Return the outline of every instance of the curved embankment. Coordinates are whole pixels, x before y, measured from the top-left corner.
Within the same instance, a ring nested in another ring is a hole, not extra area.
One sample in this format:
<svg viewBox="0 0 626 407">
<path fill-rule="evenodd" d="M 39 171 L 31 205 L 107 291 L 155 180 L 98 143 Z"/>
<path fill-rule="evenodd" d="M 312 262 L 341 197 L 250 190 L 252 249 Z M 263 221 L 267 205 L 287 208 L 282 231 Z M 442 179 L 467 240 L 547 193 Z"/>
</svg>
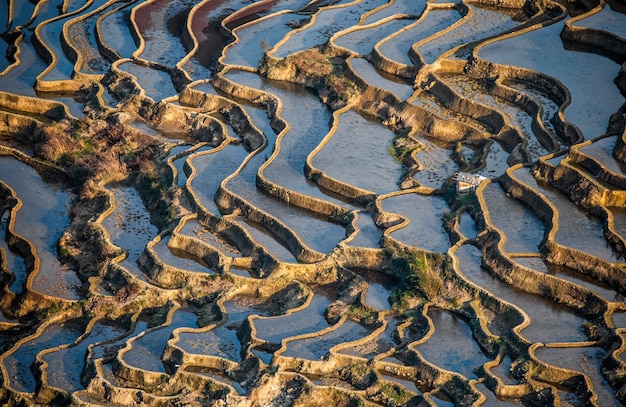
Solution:
<svg viewBox="0 0 626 407">
<path fill-rule="evenodd" d="M 435 405 L 442 400 L 461 406 L 488 404 L 489 397 L 521 399 L 531 405 L 558 405 L 571 396 L 595 405 L 625 398 L 622 381 L 624 341 L 623 302 L 605 298 L 588 285 L 522 265 L 518 258 L 542 259 L 550 266 L 564 266 L 625 294 L 624 263 L 568 246 L 556 236 L 563 231 L 563 210 L 514 174 L 537 158 L 530 174 L 566 194 L 582 211 L 591 214 L 613 252 L 624 257 L 626 244 L 623 228 L 613 211 L 625 205 L 623 164 L 626 154 L 623 112 L 616 113 L 602 136 L 582 134 L 563 114 L 571 101 L 570 88 L 541 72 L 481 60 L 478 49 L 543 28 L 578 13 L 563 23 L 562 39 L 624 63 L 623 38 L 613 32 L 586 26 L 586 19 L 607 9 L 601 0 L 564 5 L 552 2 L 490 1 L 457 4 L 429 2 L 420 16 L 404 14 L 401 0 L 375 7 L 361 0 L 338 6 L 323 2 L 292 12 L 270 0 L 248 6 L 237 0 L 188 6 L 158 1 L 115 3 L 95 0 L 81 5 L 39 2 L 34 11 L 59 4 L 59 14 L 36 23 L 32 47 L 45 60 L 45 68 L 28 79 L 45 98 L 0 92 L 0 151 L 68 184 L 61 187 L 76 192 L 68 209 L 72 220 L 54 249 L 80 279 L 79 299 L 67 299 L 34 291 L 39 255 L 33 243 L 16 234 L 15 221 L 24 202 L 0 179 L 0 208 L 8 254 L 0 249 L 1 317 L 0 343 L 1 401 L 5 405 L 42 404 L 102 405 L 107 404 L 193 405 L 211 401 L 225 405 Z M 395 132 L 389 151 L 404 171 L 396 189 L 383 195 L 331 177 L 327 167 L 315 167 L 313 157 L 329 143 L 349 109 Z M 441 183 L 428 188 L 412 177 L 432 164 L 424 161 L 430 141 L 449 153 L 456 169 L 487 174 L 512 197 L 531 207 L 546 230 L 537 252 L 507 253 L 505 244 L 512 231 L 496 228 L 481 184 L 472 195 L 457 194 L 449 172 L 428 168 Z M 329 130 L 311 150 L 289 161 L 304 188 L 283 185 L 268 175 L 294 125 L 281 115 L 285 102 L 262 87 L 273 79 L 308 87 L 332 113 L 331 123 L 309 123 Z M 477 285 L 474 278 L 485 271 L 496 277 L 499 283 L 566 307 L 575 332 L 571 342 L 540 343 L 529 333 L 535 320 L 530 310 L 499 297 L 505 294 Z M 359 44 L 369 64 L 415 91 L 407 100 L 369 83 L 351 67 L 355 53 L 334 44 L 341 35 L 403 19 L 409 22 L 374 44 Z M 448 353 L 431 313 L 441 312 L 461 318 L 466 341 L 473 341 L 481 360 L 473 371 L 432 363 L 419 346 L 435 346 Z M 249 27 L 262 17 L 264 24 L 276 17 L 288 27 L 256 67 L 226 64 L 229 49 L 245 52 L 248 45 L 230 30 L 244 23 Z M 435 55 L 420 55 L 420 49 L 464 31 L 482 4 L 520 19 L 501 33 L 490 32 Z M 251 189 L 303 218 L 330 223 L 346 236 L 325 252 L 312 249 L 280 210 L 270 212 L 245 194 Z M 327 43 L 277 59 L 273 52 L 293 44 L 316 27 L 318 13 L 351 10 L 356 26 L 320 34 Z M 405 45 L 409 63 L 386 57 L 382 45 L 411 30 L 419 30 L 443 9 L 455 14 L 446 28 L 427 31 L 420 41 Z M 563 368 L 548 357 L 570 348 L 603 352 L 594 371 Z M 43 160 L 39 136 L 54 126 L 81 149 L 68 148 L 52 161 Z M 30 45 L 18 27 L 6 36 L 11 43 L 6 73 L 21 65 L 19 47 Z M 443 233 L 445 243 L 434 252 L 410 244 L 411 233 Z M 238 70 L 263 77 L 258 90 L 235 83 L 227 73 Z M 8 253 L 24 263 L 26 274 L 22 292 L 11 292 L 16 277 Z M 264 134 L 247 111 L 250 104 L 265 111 L 273 134 Z M 79 120 L 71 115 L 63 95 L 79 98 L 86 116 Z M 408 203 L 402 215 L 385 210 L 384 200 L 402 196 Z M 220 167 L 228 148 L 241 143 L 241 161 Z M 145 22 L 152 10 L 161 13 L 157 36 L 150 37 Z M 95 24 L 94 44 L 79 43 L 71 36 Z M 502 174 L 492 154 L 495 141 L 512 168 Z M 133 186 L 141 200 L 129 205 L 114 189 Z M 441 201 L 443 206 L 411 208 L 411 195 Z M 470 213 L 475 231 L 467 239 L 459 228 L 463 212 Z M 78 352 L 76 370 L 56 363 L 73 351 Z M 214 167 L 200 172 L 197 160 L 210 153 Z M 271 250 L 280 245 L 298 260 L 284 261 Z M 120 31 L 131 37 L 131 47 L 114 47 Z M 362 248 L 354 244 L 360 234 L 379 241 Z M 102 57 L 102 72 L 84 67 L 86 62 Z M 526 129 L 508 115 L 520 113 L 530 118 Z M 46 27 L 60 30 L 59 44 L 46 37 Z M 232 186 L 246 169 L 246 191 Z M 175 182 L 180 167 L 188 178 L 183 186 Z M 354 213 L 367 214 L 373 221 L 356 223 Z M 8 2 L 9 16 L 17 15 L 18 1 Z M 460 92 L 459 81 L 475 88 L 469 93 Z M 368 295 L 381 297 L 377 307 L 369 304 Z M 215 185 L 215 191 L 198 191 L 198 185 Z M 425 95 L 422 105 L 412 103 L 418 94 Z M 193 182 L 221 174 L 214 182 Z M 624 93 L 624 73 L 616 82 Z M 611 4 L 618 18 L 626 12 Z M 607 149 L 606 140 L 615 140 L 615 148 Z M 370 16 L 383 17 L 365 26 Z M 324 192 L 314 197 L 309 187 Z M 229 17 L 217 15 L 228 7 Z"/>
</svg>

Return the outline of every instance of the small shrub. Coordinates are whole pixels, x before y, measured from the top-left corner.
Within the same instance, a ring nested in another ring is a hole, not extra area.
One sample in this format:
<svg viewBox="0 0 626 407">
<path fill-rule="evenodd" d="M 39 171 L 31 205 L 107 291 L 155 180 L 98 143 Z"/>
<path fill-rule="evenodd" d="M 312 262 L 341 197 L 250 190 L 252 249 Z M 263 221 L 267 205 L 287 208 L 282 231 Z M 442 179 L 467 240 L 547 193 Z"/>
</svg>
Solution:
<svg viewBox="0 0 626 407">
<path fill-rule="evenodd" d="M 392 400 L 398 405 L 403 405 L 409 401 L 413 396 L 402 387 L 392 383 L 385 382 L 381 384 L 380 388 L 380 392 L 388 399 Z"/>
<path fill-rule="evenodd" d="M 425 251 L 420 254 L 410 252 L 401 257 L 392 260 L 392 264 L 399 269 L 403 276 L 402 281 L 397 290 L 392 293 L 391 302 L 404 308 L 410 303 L 410 299 L 416 297 L 431 300 L 437 298 L 444 286 L 443 281 L 438 272 L 439 269 L 445 269 L 446 257 L 442 255 L 431 254 L 432 258 L 430 264 Z"/>
</svg>

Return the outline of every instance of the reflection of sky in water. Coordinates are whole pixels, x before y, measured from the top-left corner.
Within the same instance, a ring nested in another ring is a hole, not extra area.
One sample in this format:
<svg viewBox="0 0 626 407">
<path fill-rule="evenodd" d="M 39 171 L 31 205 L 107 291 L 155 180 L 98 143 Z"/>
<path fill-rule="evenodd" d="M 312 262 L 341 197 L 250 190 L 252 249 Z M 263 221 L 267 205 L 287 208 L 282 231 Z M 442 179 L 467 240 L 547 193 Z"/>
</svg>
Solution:
<svg viewBox="0 0 626 407">
<path fill-rule="evenodd" d="M 353 210 L 351 206 L 304 177 L 304 162 L 332 129 L 332 113 L 313 91 L 268 80 L 250 72 L 228 74 L 229 79 L 276 95 L 283 102 L 280 114 L 291 126 L 279 140 L 264 109 L 242 106 L 269 141 L 266 150 L 253 157 L 241 144 L 193 152 L 172 162 L 178 174 L 174 187 L 191 188 L 209 212 L 221 216 L 214 199 L 222 181 L 241 170 L 224 188 L 285 224 L 310 248 L 329 254 L 346 236 L 346 227 L 271 196 L 257 188 L 260 167 L 279 150 L 262 175 L 285 188 Z M 413 65 L 407 53 L 415 42 L 432 37 L 417 50 L 431 63 L 445 51 L 464 42 L 481 38 L 518 24 L 502 12 L 472 7 L 476 14 L 450 32 L 435 36 L 461 18 L 458 8 L 432 10 L 420 21 L 426 1 L 342 0 L 343 8 L 324 8 L 310 26 L 299 32 L 287 23 L 310 19 L 307 13 L 276 14 L 238 29 L 241 41 L 229 48 L 225 63 L 256 67 L 264 52 L 291 31 L 293 35 L 278 50 L 279 56 L 323 42 L 340 30 L 336 44 L 366 56 L 378 43 L 382 54 L 399 62 Z M 197 6 L 198 14 L 189 27 L 200 41 L 208 41 L 206 28 L 227 15 L 236 16 L 230 28 L 247 20 L 306 5 L 307 1 L 259 3 L 239 16 L 232 13 L 251 3 L 247 0 L 208 2 L 162 0 L 130 4 L 114 3 L 91 17 L 82 12 L 45 24 L 39 34 L 59 60 L 44 80 L 71 78 L 74 57 L 65 53 L 59 40 L 62 26 L 70 20 L 68 41 L 83 48 L 84 72 L 102 73 L 111 67 L 95 46 L 93 35 L 95 20 L 109 10 L 120 9 L 100 22 L 104 43 L 125 58 L 138 50 L 129 25 L 132 6 L 140 12 L 137 21 L 147 47 L 137 56 L 172 67 L 183 60 L 187 52 L 184 13 Z M 225 303 L 227 321 L 221 325 L 198 329 L 196 313 L 186 308 L 176 311 L 171 322 L 150 330 L 143 319 L 124 339 L 127 323 L 98 321 L 80 343 L 42 356 L 49 385 L 72 392 L 82 389 L 81 379 L 88 345 L 118 337 L 114 343 L 94 346 L 96 360 L 115 353 L 135 337 L 124 359 L 133 366 L 163 372 L 162 353 L 175 327 L 189 328 L 176 344 L 190 354 L 222 357 L 239 363 L 242 347 L 236 332 L 246 317 L 265 313 L 255 302 L 235 298 Z M 572 92 L 572 104 L 565 109 L 565 117 L 580 128 L 588 140 L 605 132 L 609 116 L 624 102 L 613 81 L 620 66 L 599 55 L 565 50 L 559 37 L 563 21 L 485 46 L 479 55 L 491 61 L 536 69 L 562 82 Z M 71 194 L 43 180 L 34 169 L 12 158 L 0 157 L 0 180 L 11 186 L 24 205 L 16 213 L 15 232 L 33 243 L 42 268 L 33 280 L 33 290 L 63 298 L 78 299 L 74 289 L 82 284 L 75 273 L 57 261 L 57 243 L 70 222 Z M 404 169 L 389 153 L 394 131 L 362 117 L 355 109 L 340 114 L 337 131 L 311 161 L 330 177 L 380 194 L 397 190 Z M 497 279 L 481 268 L 479 250 L 466 244 L 456 251 L 462 274 L 498 297 L 517 305 L 531 317 L 531 324 L 521 333 L 534 342 L 583 341 L 585 319 L 562 306 L 538 296 L 527 294 Z M 546 227 L 529 208 L 507 197 L 498 184 L 490 184 L 483 193 L 492 223 L 506 234 L 505 251 L 538 257 L 515 257 L 514 262 L 591 289 L 609 301 L 622 302 L 624 298 L 615 289 L 568 270 L 545 266 L 537 251 Z M 290 315 L 252 319 L 259 339 L 277 342 L 289 338 L 284 355 L 319 361 L 331 347 L 371 335 L 373 329 L 349 320 L 318 337 L 293 340 L 296 335 L 313 334 L 330 327 L 323 314 L 334 299 L 317 292 L 308 306 Z M 441 218 L 450 209 L 441 197 L 409 193 L 381 200 L 383 211 L 404 215 L 411 222 L 390 235 L 404 244 L 443 253 L 451 246 Z M 102 222 L 114 243 L 129 254 L 122 265 L 141 279 L 145 278 L 135 262 L 158 233 L 135 188 L 110 185 L 117 208 Z M 467 323 L 446 311 L 430 310 L 435 326 L 434 337 L 416 347 L 429 362 L 476 379 L 473 370 L 487 360 L 475 343 Z M 560 193 L 537 184 L 524 169 L 514 175 L 538 190 L 560 210 L 557 242 L 611 261 L 618 260 L 606 243 L 601 222 L 588 217 Z M 37 391 L 35 355 L 54 346 L 74 344 L 86 328 L 67 321 L 49 326 L 4 358 L 8 385 L 17 391 Z M 412 99 L 413 86 L 380 73 L 363 57 L 350 62 L 362 79 L 442 118 L 485 130 L 481 123 L 444 108 L 423 92 Z M 618 405 L 598 366 L 604 351 L 596 348 L 538 349 L 538 358 L 589 375 L 602 405 Z M 48 65 L 33 49 L 33 24 L 17 44 L 21 61 L 0 77 L 0 90 L 36 97 L 34 80 Z M 530 116 L 517 107 L 486 93 L 466 77 L 457 74 L 453 86 L 468 98 L 499 110 L 527 138 L 532 159 L 548 153 L 533 135 Z M 437 188 L 458 169 L 448 145 L 420 139 L 426 147 L 415 155 L 425 169 L 412 175 L 422 185 Z M 126 60 L 119 69 L 135 76 L 148 97 L 157 102 L 177 94 L 170 73 Z M 396 328 L 405 319 L 385 314 L 388 328 L 361 344 L 352 344 L 341 353 L 371 359 L 397 346 Z M 388 311 L 390 293 L 400 282 L 367 271 L 350 269 L 367 282 L 364 300 L 368 307 Z M 234 218 L 255 240 L 290 266 L 298 267 L 295 257 L 268 229 L 272 224 L 258 225 L 243 217 Z M 6 257 L 6 268 L 16 277 L 9 290 L 22 294 L 27 276 L 25 260 L 7 247 L 8 210 L 0 214 L 0 248 Z M 349 245 L 353 248 L 376 248 L 384 230 L 361 207 Z M 174 232 L 153 247 L 159 257 L 169 265 L 213 275 L 203 262 L 166 245 Z M 573 25 L 608 30 L 625 37 L 626 17 L 605 5 L 603 10 Z M 181 232 L 215 247 L 228 257 L 241 257 L 239 250 L 192 219 Z M 625 167 L 611 156 L 616 137 L 608 137 L 579 149 L 620 175 Z M 64 3 L 69 13 L 84 7 L 92 11 L 107 1 L 41 1 L 36 24 L 57 17 Z M 523 83 L 505 83 L 535 99 L 544 109 L 541 119 L 549 132 L 558 106 L 541 91 Z M 492 179 L 505 173 L 509 155 L 497 141 L 490 145 L 485 168 L 478 173 Z M 14 21 L 9 21 L 9 2 L 0 2 L 0 17 L 12 29 L 27 22 L 36 6 L 29 1 L 13 2 Z M 231 385 L 241 395 L 247 394 L 244 386 L 217 369 L 189 366 L 188 371 Z M 83 117 L 83 103 L 66 93 L 39 96 L 64 103 L 75 117 Z M 459 231 L 468 238 L 476 237 L 476 222 L 465 212 L 459 216 Z M 495 315 L 489 328 L 508 330 L 517 316 L 514 312 Z M 626 237 L 626 210 L 611 207 L 617 233 Z M 492 371 L 511 385 L 517 382 L 508 372 L 513 361 L 507 358 Z M 339 379 L 309 375 L 315 384 L 354 388 Z M 384 374 L 383 378 L 418 394 L 417 383 Z M 167 134 L 137 121 L 133 125 L 162 141 Z M 416 322 L 403 333 L 412 344 L 423 336 Z M 392 19 L 379 26 L 368 25 L 394 13 L 411 14 L 408 19 Z M 194 76 L 206 78 L 213 74 L 193 60 L 185 66 L 198 68 Z M 110 362 L 103 367 L 103 377 L 120 386 Z M 196 167 L 196 176 L 189 184 L 182 165 L 187 161 Z M 610 316 L 617 327 L 626 328 L 626 312 Z M 441 392 L 431 396 L 438 405 L 452 405 Z M 255 348 L 253 352 L 269 364 L 273 354 Z M 216 95 L 212 85 L 204 81 L 195 88 Z M 480 383 L 477 388 L 495 403 L 494 395 Z M 169 151 L 171 157 L 193 146 L 178 146 Z M 10 44 L 0 40 L 0 54 L 6 54 Z M 400 354 L 384 359 L 402 365 Z M 96 286 L 112 288 L 107 281 L 91 281 Z M 565 402 L 575 395 L 558 390 Z M 366 29 L 347 32 L 359 23 Z M 4 57 L 0 71 L 12 62 Z M 6 118 L 16 113 L 5 107 Z M 231 137 L 239 136 L 228 126 Z"/>
<path fill-rule="evenodd" d="M 597 404 L 608 407 L 612 406 L 617 407 L 622 405 L 616 398 L 613 391 L 604 377 L 601 371 L 600 360 L 605 357 L 606 352 L 603 348 L 591 347 L 567 348 L 554 348 L 538 347 L 535 352 L 538 359 L 545 362 L 570 370 L 578 371 L 584 373 L 591 381 L 593 387 L 593 391 L 597 396 Z"/>
<path fill-rule="evenodd" d="M 588 253 L 610 262 L 620 261 L 615 252 L 609 248 L 607 242 L 604 237 L 603 226 L 598 220 L 584 213 L 572 202 L 564 195 L 552 187 L 541 185 L 535 180 L 527 169 L 522 169 L 515 171 L 514 176 L 522 182 L 538 191 L 555 206 L 558 212 L 558 229 L 554 240 L 565 246 Z M 581 239 L 581 235 L 586 237 Z"/>
<path fill-rule="evenodd" d="M 300 339 L 288 342 L 286 351 L 281 355 L 300 358 L 311 360 L 318 360 L 328 353 L 332 347 L 342 343 L 357 340 L 366 336 L 369 330 L 356 322 L 347 319 L 341 326 L 334 330 L 325 334 L 311 338 Z"/>
<path fill-rule="evenodd" d="M 451 312 L 438 309 L 429 309 L 428 316 L 432 319 L 435 333 L 424 342 L 414 347 L 425 359 L 443 369 L 455 371 L 470 379 L 476 379 L 475 369 L 481 366 L 490 359 L 483 354 L 478 344 L 473 338 L 470 326 L 463 320 Z"/>
<path fill-rule="evenodd" d="M 71 195 L 66 191 L 53 184 L 46 183 L 35 169 L 9 156 L 0 156 L 0 180 L 12 188 L 22 202 L 22 206 L 17 213 L 14 225 L 15 233 L 33 244 L 40 261 L 39 271 L 33 282 L 33 289 L 39 292 L 70 299 L 78 299 L 75 289 L 82 285 L 74 271 L 70 270 L 61 270 L 62 266 L 57 257 L 57 243 L 70 222 L 69 212 L 71 201 Z M 17 265 L 15 272 L 19 273 L 21 267 L 15 258 L 13 265 Z"/>
<path fill-rule="evenodd" d="M 161 372 L 165 371 L 161 358 L 167 342 L 170 338 L 174 329 L 182 327 L 197 327 L 197 317 L 193 309 L 190 308 L 186 309 L 179 309 L 174 312 L 170 323 L 161 327 L 148 331 L 142 336 L 133 341 L 131 349 L 123 354 L 123 360 L 130 365 L 134 367 L 150 371 Z"/>
<path fill-rule="evenodd" d="M 454 23 L 461 17 L 459 11 L 452 9 L 438 9 L 436 10 L 430 9 L 425 19 L 420 19 L 406 30 L 382 42 L 379 49 L 384 56 L 398 63 L 411 66 L 414 64 L 409 57 L 408 53 L 412 45 L 419 41 L 428 37 L 446 28 Z"/>
<path fill-rule="evenodd" d="M 279 343 L 284 339 L 290 337 L 315 332 L 328 327 L 328 323 L 324 317 L 324 313 L 332 301 L 324 295 L 315 293 L 309 305 L 304 308 L 288 315 L 270 318 L 265 318 L 255 319 L 253 323 L 257 330 L 257 338 L 264 340 Z"/>
<path fill-rule="evenodd" d="M 170 75 L 166 72 L 130 62 L 124 62 L 116 66 L 122 71 L 126 72 L 134 76 L 138 80 L 139 84 L 144 91 L 146 96 L 157 102 L 163 99 L 176 95 L 177 93 L 172 82 Z"/>
<path fill-rule="evenodd" d="M 294 32 L 289 37 L 286 43 L 281 44 L 274 56 L 283 58 L 290 54 L 303 50 L 308 49 L 314 46 L 324 44 L 334 34 L 342 30 L 357 24 L 363 14 L 380 6 L 386 3 L 386 0 L 363 0 L 347 3 L 345 7 L 332 7 L 321 9 L 317 14 L 316 18 L 310 26 L 303 30 Z"/>
<path fill-rule="evenodd" d="M 327 176 L 350 185 L 380 194 L 391 192 L 398 190 L 398 183 L 402 175 L 402 167 L 389 152 L 394 136 L 393 132 L 376 121 L 369 121 L 354 111 L 349 111 L 339 116 L 339 126 L 328 142 L 312 159 L 313 166 L 325 172 Z"/>
<path fill-rule="evenodd" d="M 506 237 L 504 248 L 508 252 L 536 252 L 544 237 L 544 225 L 535 212 L 521 202 L 507 195 L 499 184 L 495 183 L 490 183 L 484 188 L 483 193 L 488 212 L 488 216 L 491 223 L 503 233 Z"/>
<path fill-rule="evenodd" d="M 35 392 L 36 382 L 31 370 L 31 366 L 35 359 L 38 353 L 44 350 L 63 345 L 72 343 L 83 333 L 82 328 L 73 324 L 62 323 L 52 324 L 45 328 L 42 333 L 38 336 L 21 344 L 17 350 L 6 357 L 3 362 L 8 374 L 8 380 L 11 387 L 18 391 L 27 392 Z"/>
<path fill-rule="evenodd" d="M 572 98 L 571 103 L 565 110 L 566 119 L 580 128 L 585 138 L 591 139 L 604 133 L 611 114 L 618 110 L 624 99 L 613 82 L 619 71 L 619 65 L 605 57 L 590 53 L 570 51 L 564 48 L 559 33 L 563 30 L 564 20 L 551 25 L 487 45 L 478 52 L 479 57 L 498 63 L 524 67 L 536 70 L 559 80 L 570 91 Z"/>
<path fill-rule="evenodd" d="M 524 292 L 500 280 L 485 269 L 481 267 L 481 255 L 479 250 L 473 246 L 465 244 L 454 253 L 459 260 L 461 271 L 466 278 L 475 284 L 489 291 L 496 296 L 507 302 L 511 303 L 522 309 L 530 318 L 531 324 L 522 330 L 522 335 L 532 341 L 547 343 L 554 342 L 564 342 L 583 341 L 587 340 L 587 335 L 581 330 L 585 319 L 575 314 L 572 309 L 568 308 L 563 305 L 554 303 L 542 297 Z"/>
<path fill-rule="evenodd" d="M 54 387 L 63 389 L 70 392 L 76 391 L 82 389 L 81 378 L 84 368 L 87 349 L 91 344 L 109 340 L 121 335 L 124 331 L 121 327 L 99 321 L 94 326 L 88 336 L 75 346 L 65 348 L 52 353 L 45 354 L 42 358 L 48 365 L 47 369 L 48 377 L 47 375 L 48 384 Z"/>
<path fill-rule="evenodd" d="M 382 236 L 383 232 L 382 228 L 377 227 L 371 215 L 368 212 L 360 211 L 356 213 L 356 226 L 358 230 L 355 237 L 346 244 L 356 247 L 368 247 L 375 248 L 379 247 L 379 242 Z"/>
<path fill-rule="evenodd" d="M 388 197 L 381 202 L 383 209 L 387 212 L 396 213 L 408 218 L 411 223 L 391 233 L 391 236 L 405 243 L 416 247 L 435 252 L 446 252 L 450 245 L 450 241 L 448 235 L 443 226 L 442 215 L 449 209 L 444 199 L 438 196 L 430 196 L 411 193 Z"/>
<path fill-rule="evenodd" d="M 432 188 L 439 188 L 443 186 L 444 181 L 458 171 L 458 167 L 451 157 L 451 151 L 449 147 L 430 139 L 420 137 L 420 141 L 424 147 L 415 152 L 415 156 L 423 168 L 416 172 L 412 177 L 424 186 Z"/>
</svg>

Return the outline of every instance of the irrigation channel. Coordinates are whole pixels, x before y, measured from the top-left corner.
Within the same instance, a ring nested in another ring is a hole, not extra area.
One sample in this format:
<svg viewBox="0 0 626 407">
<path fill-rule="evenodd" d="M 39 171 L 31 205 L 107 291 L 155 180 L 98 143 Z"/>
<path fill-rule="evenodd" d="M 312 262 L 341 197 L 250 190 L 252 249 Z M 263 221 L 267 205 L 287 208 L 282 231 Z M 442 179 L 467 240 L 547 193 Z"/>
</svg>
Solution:
<svg viewBox="0 0 626 407">
<path fill-rule="evenodd" d="M 619 0 L 95 0 L 0 0 L 0 404 L 8 406 L 54 405 L 93 406 L 626 406 L 626 6 Z"/>
</svg>

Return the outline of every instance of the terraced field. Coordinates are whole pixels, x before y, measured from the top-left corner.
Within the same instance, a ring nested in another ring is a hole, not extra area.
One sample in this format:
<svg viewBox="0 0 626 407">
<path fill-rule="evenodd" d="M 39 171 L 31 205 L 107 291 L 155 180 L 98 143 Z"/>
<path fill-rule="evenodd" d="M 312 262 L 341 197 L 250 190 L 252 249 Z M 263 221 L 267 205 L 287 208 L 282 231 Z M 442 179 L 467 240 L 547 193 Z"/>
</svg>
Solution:
<svg viewBox="0 0 626 407">
<path fill-rule="evenodd" d="M 0 0 L 0 232 L 0 401 L 1 405 L 312 406 L 617 406 L 626 404 L 626 7 L 623 1 L 486 0 L 449 2 L 445 0 Z M 463 180 L 475 181 L 469 192 L 461 190 Z"/>
</svg>

